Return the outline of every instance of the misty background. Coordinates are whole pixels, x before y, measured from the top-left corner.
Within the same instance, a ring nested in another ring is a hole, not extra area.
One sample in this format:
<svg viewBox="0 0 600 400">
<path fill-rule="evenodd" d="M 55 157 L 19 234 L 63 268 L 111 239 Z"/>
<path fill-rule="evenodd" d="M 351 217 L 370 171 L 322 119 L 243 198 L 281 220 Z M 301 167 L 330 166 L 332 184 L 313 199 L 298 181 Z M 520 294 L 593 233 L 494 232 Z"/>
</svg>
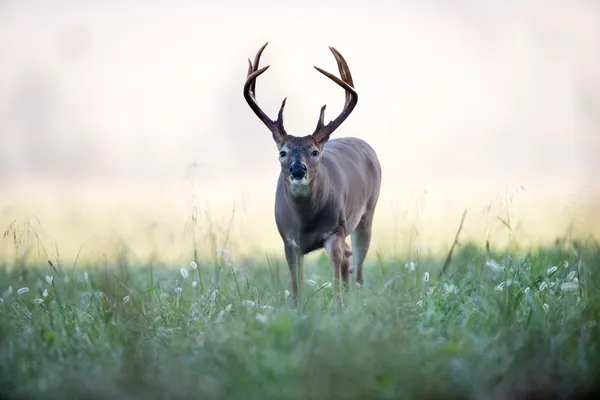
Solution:
<svg viewBox="0 0 600 400">
<path fill-rule="evenodd" d="M 83 256 L 96 257 L 125 245 L 137 257 L 149 255 L 188 260 L 192 241 L 207 252 L 223 247 L 235 253 L 282 252 L 272 212 L 279 165 L 271 134 L 249 109 L 242 95 L 248 59 L 268 40 L 261 64 L 272 67 L 256 81 L 258 104 L 274 119 L 282 98 L 288 96 L 284 119 L 288 134 L 303 135 L 313 132 L 321 105 L 327 104 L 326 119 L 334 119 L 343 107 L 344 91 L 313 69 L 313 64 L 338 74 L 335 62 L 327 46 L 335 46 L 348 61 L 359 96 L 358 106 L 334 136 L 357 136 L 369 141 L 378 153 L 383 169 L 383 183 L 372 248 L 385 252 L 417 246 L 433 251 L 448 250 L 464 209 L 469 209 L 464 234 L 482 243 L 488 238 L 504 242 L 515 235 L 529 243 L 544 242 L 575 228 L 579 234 L 598 233 L 600 191 L 596 175 L 600 168 L 600 3 L 593 1 L 367 1 L 313 1 L 298 2 L 86 1 L 54 1 L 0 0 L 0 229 L 16 221 L 22 231 L 35 230 L 50 249 L 72 258 L 83 248 Z M 0 243 L 0 252 L 13 252 L 13 243 L 6 238 Z"/>
</svg>

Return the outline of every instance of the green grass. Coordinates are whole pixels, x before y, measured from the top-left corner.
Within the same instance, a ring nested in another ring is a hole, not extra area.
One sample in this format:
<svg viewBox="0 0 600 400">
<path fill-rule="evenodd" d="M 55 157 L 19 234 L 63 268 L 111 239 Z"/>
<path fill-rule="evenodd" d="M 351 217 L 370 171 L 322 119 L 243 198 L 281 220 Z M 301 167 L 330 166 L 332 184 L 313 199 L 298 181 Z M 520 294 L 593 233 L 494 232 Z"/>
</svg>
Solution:
<svg viewBox="0 0 600 400">
<path fill-rule="evenodd" d="M 346 308 L 340 311 L 328 283 L 332 274 L 326 257 L 308 267 L 306 276 L 316 284 L 304 284 L 300 307 L 295 311 L 286 295 L 289 279 L 287 268 L 281 261 L 244 269 L 221 265 L 180 266 L 130 265 L 121 260 L 112 269 L 93 264 L 55 270 L 48 266 L 24 265 L 11 268 L 0 262 L 0 391 L 3 398 L 117 399 L 411 399 L 521 398 L 531 391 L 547 391 L 569 399 L 584 390 L 596 379 L 600 360 L 598 322 L 600 318 L 600 247 L 593 241 L 519 253 L 490 254 L 485 248 L 466 244 L 457 248 L 446 277 L 438 278 L 443 260 L 428 259 L 417 254 L 398 260 L 373 260 L 367 265 L 365 288 L 352 287 L 345 297 Z M 189 276 L 184 280 L 179 267 L 185 268 Z M 25 286 L 29 292 L 17 294 Z"/>
</svg>

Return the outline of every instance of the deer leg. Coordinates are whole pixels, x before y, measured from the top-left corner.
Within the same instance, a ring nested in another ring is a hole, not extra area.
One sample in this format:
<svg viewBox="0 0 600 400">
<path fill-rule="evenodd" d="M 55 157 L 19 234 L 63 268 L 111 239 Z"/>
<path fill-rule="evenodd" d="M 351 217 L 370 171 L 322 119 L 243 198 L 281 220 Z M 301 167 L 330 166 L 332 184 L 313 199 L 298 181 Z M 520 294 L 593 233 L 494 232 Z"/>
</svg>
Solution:
<svg viewBox="0 0 600 400">
<path fill-rule="evenodd" d="M 363 273 L 363 264 L 370 246 L 371 238 L 372 221 L 373 221 L 372 215 L 365 215 L 355 230 L 351 233 L 351 237 L 354 269 L 356 270 L 356 282 L 362 286 L 364 282 Z"/>
<path fill-rule="evenodd" d="M 344 251 L 343 238 L 336 234 L 333 234 L 325 240 L 324 246 L 332 262 L 334 273 L 334 289 L 339 306 L 344 307 L 340 285 L 340 278 L 342 267 L 344 260 Z"/>
<path fill-rule="evenodd" d="M 297 305 L 298 289 L 299 289 L 297 276 L 300 271 L 300 282 L 302 285 L 304 273 L 303 268 L 304 260 L 304 256 L 297 247 L 287 243 L 285 245 L 285 253 L 290 273 L 292 294 L 293 299 L 295 308 Z"/>
<path fill-rule="evenodd" d="M 344 254 L 345 258 L 348 258 L 349 267 L 348 271 L 351 275 L 353 272 L 352 264 L 351 266 L 349 260 L 349 259 L 353 254 L 352 250 L 344 240 Z"/>
<path fill-rule="evenodd" d="M 343 254 L 342 256 L 341 271 L 341 275 L 344 288 L 345 291 L 348 291 L 349 287 L 349 276 L 352 272 L 350 265 L 350 256 L 352 255 L 352 251 L 344 239 L 342 243 L 343 248 L 342 250 Z"/>
</svg>

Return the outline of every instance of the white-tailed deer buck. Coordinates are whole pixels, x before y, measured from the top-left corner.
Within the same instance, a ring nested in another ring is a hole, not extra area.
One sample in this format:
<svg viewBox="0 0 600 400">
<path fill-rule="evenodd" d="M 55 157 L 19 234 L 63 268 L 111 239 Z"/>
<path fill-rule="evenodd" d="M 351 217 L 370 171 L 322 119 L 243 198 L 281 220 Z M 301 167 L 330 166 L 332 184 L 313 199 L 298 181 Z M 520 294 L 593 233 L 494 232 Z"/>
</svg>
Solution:
<svg viewBox="0 0 600 400">
<path fill-rule="evenodd" d="M 303 259 L 305 255 L 317 249 L 325 248 L 332 262 L 334 271 L 334 286 L 339 304 L 343 306 L 339 282 L 340 274 L 347 291 L 349 274 L 353 271 L 349 268 L 349 256 L 352 254 L 357 284 L 363 285 L 363 264 L 370 246 L 373 218 L 381 187 L 381 168 L 377 155 L 370 145 L 360 139 L 351 137 L 329 140 L 330 136 L 352 112 L 358 100 L 349 68 L 345 60 L 336 49 L 329 47 L 337 62 L 341 78 L 319 68 L 314 67 L 345 90 L 346 100 L 343 110 L 339 116 L 328 124 L 324 123 L 325 104 L 322 108 L 314 134 L 300 137 L 287 134 L 283 125 L 283 115 L 286 99 L 282 102 L 277 118 L 274 122 L 261 110 L 256 101 L 256 79 L 270 67 L 259 68 L 259 60 L 268 42 L 258 50 L 253 64 L 250 59 L 247 78 L 244 87 L 244 96 L 251 109 L 269 129 L 278 148 L 281 171 L 277 184 L 275 204 L 276 225 L 284 243 L 286 257 L 291 276 L 292 295 L 296 303 L 298 289 L 297 272 L 302 283 L 304 279 Z M 344 240 L 351 234 L 352 251 Z"/>
</svg>

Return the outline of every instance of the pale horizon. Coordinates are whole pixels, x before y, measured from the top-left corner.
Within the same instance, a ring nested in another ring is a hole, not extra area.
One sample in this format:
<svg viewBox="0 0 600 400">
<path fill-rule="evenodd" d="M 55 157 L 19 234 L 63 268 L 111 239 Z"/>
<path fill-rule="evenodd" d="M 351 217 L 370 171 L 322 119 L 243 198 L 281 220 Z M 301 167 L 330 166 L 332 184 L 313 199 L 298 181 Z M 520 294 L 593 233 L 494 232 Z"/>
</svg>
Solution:
<svg viewBox="0 0 600 400">
<path fill-rule="evenodd" d="M 290 135 L 305 135 L 313 131 L 321 105 L 327 104 L 326 120 L 333 119 L 343 106 L 343 90 L 314 70 L 313 65 L 338 73 L 328 46 L 335 46 L 348 61 L 359 96 L 358 106 L 333 137 L 355 136 L 367 140 L 378 153 L 384 173 L 370 257 L 416 246 L 435 252 L 449 249 L 464 208 L 468 210 L 463 240 L 506 242 L 510 233 L 496 217 L 511 218 L 512 229 L 524 244 L 548 243 L 566 233 L 572 220 L 579 235 L 599 232 L 600 111 L 600 4 L 589 1 L 527 1 L 515 6 L 501 1 L 417 2 L 346 2 L 343 9 L 331 2 L 305 2 L 300 5 L 260 1 L 249 4 L 235 1 L 208 5 L 186 1 L 119 2 L 55 1 L 0 1 L 0 142 L 0 230 L 34 215 L 40 222 L 46 248 L 56 247 L 65 260 L 80 256 L 95 259 L 115 251 L 121 241 L 128 244 L 135 257 L 188 261 L 193 250 L 189 234 L 185 235 L 193 202 L 226 230 L 235 209 L 228 245 L 235 255 L 282 253 L 272 210 L 279 166 L 272 136 L 246 105 L 242 95 L 248 59 L 268 40 L 261 64 L 272 67 L 256 81 L 259 105 L 273 118 L 286 95 L 285 126 Z M 11 239 L 0 238 L 0 257 L 15 255 Z M 204 219 L 196 234 L 203 238 L 209 223 Z M 207 241 L 197 238 L 196 243 L 208 252 Z M 219 249 L 228 234 L 218 233 Z"/>
</svg>

